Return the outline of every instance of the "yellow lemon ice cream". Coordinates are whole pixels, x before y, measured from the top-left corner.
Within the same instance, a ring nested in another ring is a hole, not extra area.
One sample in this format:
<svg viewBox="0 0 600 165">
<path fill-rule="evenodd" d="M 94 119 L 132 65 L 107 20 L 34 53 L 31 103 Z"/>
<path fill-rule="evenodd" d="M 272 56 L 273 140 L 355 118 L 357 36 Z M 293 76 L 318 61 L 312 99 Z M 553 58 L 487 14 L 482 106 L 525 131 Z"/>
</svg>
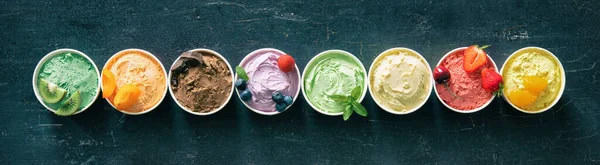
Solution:
<svg viewBox="0 0 600 165">
<path fill-rule="evenodd" d="M 139 99 L 133 105 L 122 111 L 124 111 L 136 113 L 146 111 L 160 103 L 166 92 L 166 73 L 159 61 L 150 54 L 144 51 L 133 49 L 129 49 L 118 53 L 111 58 L 104 67 L 114 74 L 116 86 L 116 91 L 129 84 L 135 85 L 140 91 Z M 114 106 L 115 104 L 114 95 L 108 99 Z M 103 82 L 104 85 L 107 82 Z"/>
<path fill-rule="evenodd" d="M 423 57 L 417 53 L 411 50 L 397 48 L 386 51 L 377 57 L 373 63 L 369 75 L 369 79 L 372 96 L 379 106 L 383 108 L 399 112 L 404 112 L 414 110 L 422 105 L 427 99 L 431 93 L 432 85 L 431 79 L 432 75 L 431 71 L 427 63 Z"/>
<path fill-rule="evenodd" d="M 553 105 L 559 94 L 564 86 L 562 81 L 564 71 L 560 63 L 555 57 L 545 50 L 538 48 L 525 48 L 514 53 L 507 61 L 503 68 L 502 73 L 504 80 L 504 88 L 503 92 L 509 102 L 518 107 L 524 110 L 533 112 L 541 110 Z"/>
</svg>

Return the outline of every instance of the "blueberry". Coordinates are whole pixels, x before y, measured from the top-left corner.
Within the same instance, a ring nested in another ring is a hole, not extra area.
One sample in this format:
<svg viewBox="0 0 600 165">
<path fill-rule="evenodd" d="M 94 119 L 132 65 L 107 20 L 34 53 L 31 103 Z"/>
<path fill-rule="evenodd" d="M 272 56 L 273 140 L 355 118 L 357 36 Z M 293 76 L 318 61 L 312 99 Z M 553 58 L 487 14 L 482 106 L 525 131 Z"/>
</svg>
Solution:
<svg viewBox="0 0 600 165">
<path fill-rule="evenodd" d="M 283 112 L 286 108 L 287 107 L 285 103 L 277 103 L 276 106 L 276 110 L 279 112 Z"/>
<path fill-rule="evenodd" d="M 274 102 L 279 103 L 283 103 L 283 95 L 279 92 L 277 91 L 272 93 L 272 98 Z"/>
<path fill-rule="evenodd" d="M 240 97 L 243 101 L 246 101 L 250 100 L 251 96 L 252 98 L 252 94 L 249 90 L 245 90 L 241 92 Z"/>
<path fill-rule="evenodd" d="M 290 105 L 294 102 L 293 101 L 292 97 L 288 96 L 284 96 L 283 100 L 285 104 L 289 106 Z"/>
<path fill-rule="evenodd" d="M 235 82 L 235 87 L 239 90 L 245 90 L 247 85 L 246 82 L 246 80 L 242 79 L 237 79 Z"/>
</svg>

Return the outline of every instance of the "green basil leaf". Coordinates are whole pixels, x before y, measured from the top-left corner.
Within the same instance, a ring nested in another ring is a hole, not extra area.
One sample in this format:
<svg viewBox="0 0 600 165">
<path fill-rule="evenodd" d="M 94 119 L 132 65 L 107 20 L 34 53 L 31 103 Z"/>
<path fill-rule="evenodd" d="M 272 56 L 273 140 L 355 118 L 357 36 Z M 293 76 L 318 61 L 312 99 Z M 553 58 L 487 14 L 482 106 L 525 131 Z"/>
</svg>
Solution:
<svg viewBox="0 0 600 165">
<path fill-rule="evenodd" d="M 366 117 L 368 113 L 367 112 L 364 106 L 361 106 L 363 105 L 355 101 L 354 101 L 351 103 L 355 112 L 362 116 L 365 116 Z"/>
<path fill-rule="evenodd" d="M 347 102 L 351 100 L 348 96 L 340 95 L 333 95 L 329 96 L 329 98 L 337 102 L 343 102 L 343 103 Z"/>
<path fill-rule="evenodd" d="M 361 88 L 360 86 L 357 86 L 352 90 L 351 95 L 354 100 L 358 100 L 360 98 L 361 94 L 362 93 Z"/>
<path fill-rule="evenodd" d="M 243 80 L 249 81 L 249 78 L 245 70 L 241 66 L 237 66 L 235 69 L 238 76 L 238 78 L 245 79 Z"/>
<path fill-rule="evenodd" d="M 348 105 L 346 105 L 343 113 L 343 117 L 344 121 L 347 121 L 352 114 L 353 112 L 352 107 L 349 103 Z"/>
</svg>

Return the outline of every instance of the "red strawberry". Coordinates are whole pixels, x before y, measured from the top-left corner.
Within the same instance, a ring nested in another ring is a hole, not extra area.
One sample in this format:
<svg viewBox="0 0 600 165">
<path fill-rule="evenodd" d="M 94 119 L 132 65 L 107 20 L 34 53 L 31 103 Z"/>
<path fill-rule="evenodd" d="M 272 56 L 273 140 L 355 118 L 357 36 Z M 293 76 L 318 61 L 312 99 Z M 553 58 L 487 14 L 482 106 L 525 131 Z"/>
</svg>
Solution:
<svg viewBox="0 0 600 165">
<path fill-rule="evenodd" d="M 482 87 L 486 90 L 492 92 L 496 95 L 499 96 L 501 93 L 502 84 L 503 80 L 502 76 L 492 69 L 488 68 L 484 68 L 481 72 L 482 80 Z"/>
<path fill-rule="evenodd" d="M 295 65 L 295 61 L 290 55 L 284 54 L 286 55 L 281 55 L 277 61 L 278 67 L 284 72 L 289 72 L 294 70 Z"/>
<path fill-rule="evenodd" d="M 476 71 L 487 63 L 487 54 L 482 50 L 484 49 L 490 46 L 491 45 L 487 45 L 480 47 L 476 46 L 478 45 L 474 45 L 469 47 L 464 51 L 464 59 L 463 68 L 466 72 L 471 73 L 475 72 Z"/>
</svg>

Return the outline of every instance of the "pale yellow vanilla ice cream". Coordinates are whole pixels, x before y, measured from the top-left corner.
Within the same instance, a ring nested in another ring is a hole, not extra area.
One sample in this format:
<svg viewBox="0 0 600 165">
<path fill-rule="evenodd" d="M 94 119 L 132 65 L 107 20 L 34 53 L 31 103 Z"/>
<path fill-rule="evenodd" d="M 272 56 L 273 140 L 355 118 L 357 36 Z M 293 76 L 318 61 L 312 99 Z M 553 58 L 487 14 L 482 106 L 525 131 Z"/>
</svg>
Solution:
<svg viewBox="0 0 600 165">
<path fill-rule="evenodd" d="M 381 106 L 385 108 L 400 112 L 409 111 L 416 108 L 426 101 L 430 94 L 432 86 L 432 80 L 431 82 L 432 73 L 423 57 L 413 52 L 400 49 L 393 49 L 385 52 L 377 58 L 373 64 L 369 78 L 371 90 L 374 100 Z"/>
<path fill-rule="evenodd" d="M 148 53 L 137 50 L 125 50 L 113 56 L 107 63 L 105 67 L 111 71 L 115 76 L 116 80 L 117 91 L 126 84 L 132 84 L 137 86 L 141 92 L 139 99 L 133 106 L 123 111 L 134 112 L 142 112 L 149 109 L 157 104 L 159 104 L 163 96 L 167 89 L 166 86 L 166 77 L 165 72 L 159 61 L 154 58 Z M 114 97 L 109 98 L 109 100 L 114 105 L 113 99 Z"/>
<path fill-rule="evenodd" d="M 519 51 L 508 59 L 505 66 L 504 66 L 502 75 L 504 80 L 504 89 L 503 93 L 511 100 L 510 97 L 517 98 L 514 96 L 510 96 L 512 90 L 524 90 L 523 79 L 524 76 L 538 76 L 548 81 L 547 87 L 537 95 L 537 99 L 531 104 L 527 106 L 519 108 L 529 111 L 535 111 L 547 108 L 549 106 L 554 102 L 561 90 L 562 84 L 562 77 L 564 73 L 558 60 L 550 54 L 542 50 L 535 48 L 530 48 Z"/>
</svg>

